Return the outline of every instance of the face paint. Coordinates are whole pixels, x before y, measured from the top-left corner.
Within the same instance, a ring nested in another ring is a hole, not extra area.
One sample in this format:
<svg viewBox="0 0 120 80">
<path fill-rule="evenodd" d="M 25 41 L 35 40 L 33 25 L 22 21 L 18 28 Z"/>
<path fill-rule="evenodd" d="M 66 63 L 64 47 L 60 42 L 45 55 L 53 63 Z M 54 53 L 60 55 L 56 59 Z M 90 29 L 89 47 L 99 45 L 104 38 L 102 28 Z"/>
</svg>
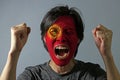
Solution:
<svg viewBox="0 0 120 80">
<path fill-rule="evenodd" d="M 59 25 L 55 24 L 51 26 L 48 31 L 48 35 L 53 39 L 55 39 L 55 38 L 60 36 L 61 32 L 61 29 Z"/>
<path fill-rule="evenodd" d="M 69 62 L 74 56 L 78 43 L 79 40 L 77 36 L 75 25 L 73 18 L 69 16 L 62 16 L 58 18 L 55 22 L 48 30 L 45 36 L 45 40 L 47 48 L 52 60 L 58 65 L 61 66 L 63 66 L 69 63 Z"/>
</svg>

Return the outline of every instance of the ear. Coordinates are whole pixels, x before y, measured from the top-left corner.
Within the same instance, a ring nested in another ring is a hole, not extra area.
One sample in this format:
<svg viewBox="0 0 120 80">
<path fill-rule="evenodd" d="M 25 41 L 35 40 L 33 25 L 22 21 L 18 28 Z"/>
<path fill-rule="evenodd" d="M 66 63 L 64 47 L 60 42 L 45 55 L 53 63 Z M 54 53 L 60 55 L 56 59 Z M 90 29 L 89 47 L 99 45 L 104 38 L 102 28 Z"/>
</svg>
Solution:
<svg viewBox="0 0 120 80">
<path fill-rule="evenodd" d="M 77 43 L 79 44 L 80 43 L 80 39 L 78 39 Z"/>
<path fill-rule="evenodd" d="M 46 39 L 44 35 L 43 39 L 46 44 Z"/>
</svg>

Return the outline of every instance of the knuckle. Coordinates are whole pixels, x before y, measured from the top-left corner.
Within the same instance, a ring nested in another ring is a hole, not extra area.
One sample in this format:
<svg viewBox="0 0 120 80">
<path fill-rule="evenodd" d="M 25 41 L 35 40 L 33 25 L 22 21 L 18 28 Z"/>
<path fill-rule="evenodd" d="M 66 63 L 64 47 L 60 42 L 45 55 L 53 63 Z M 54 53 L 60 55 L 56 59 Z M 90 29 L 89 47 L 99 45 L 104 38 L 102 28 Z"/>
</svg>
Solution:
<svg viewBox="0 0 120 80">
<path fill-rule="evenodd" d="M 13 26 L 15 27 L 11 27 L 11 30 L 16 30 L 17 27 Z"/>
</svg>

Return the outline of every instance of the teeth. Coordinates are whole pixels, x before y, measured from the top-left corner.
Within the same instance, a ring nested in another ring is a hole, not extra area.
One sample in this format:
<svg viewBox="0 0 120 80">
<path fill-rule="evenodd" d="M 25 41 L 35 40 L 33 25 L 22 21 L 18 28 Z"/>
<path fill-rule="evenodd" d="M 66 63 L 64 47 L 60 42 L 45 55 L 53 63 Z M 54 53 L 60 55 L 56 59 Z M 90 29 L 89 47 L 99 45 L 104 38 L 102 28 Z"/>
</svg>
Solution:
<svg viewBox="0 0 120 80">
<path fill-rule="evenodd" d="M 58 46 L 60 47 L 56 47 L 56 49 L 68 49 L 68 47 L 64 47 Z"/>
<path fill-rule="evenodd" d="M 59 59 L 65 59 L 68 55 L 69 54 L 65 54 L 62 56 L 57 55 L 56 57 Z"/>
<path fill-rule="evenodd" d="M 66 46 L 59 46 L 55 47 L 56 58 L 57 57 L 59 59 L 65 59 L 69 54 L 69 48 Z"/>
</svg>

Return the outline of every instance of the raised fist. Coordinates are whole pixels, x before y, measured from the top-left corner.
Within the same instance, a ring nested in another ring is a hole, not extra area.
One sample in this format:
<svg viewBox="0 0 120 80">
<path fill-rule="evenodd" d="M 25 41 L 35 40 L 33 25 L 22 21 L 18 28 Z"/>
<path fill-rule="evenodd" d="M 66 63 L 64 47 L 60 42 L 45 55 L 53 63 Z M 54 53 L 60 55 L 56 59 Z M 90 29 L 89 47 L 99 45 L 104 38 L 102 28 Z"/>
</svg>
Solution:
<svg viewBox="0 0 120 80">
<path fill-rule="evenodd" d="M 96 44 L 99 50 L 103 57 L 104 56 L 108 56 L 111 51 L 112 35 L 114 33 L 109 29 L 100 24 L 101 25 L 99 25 L 95 28 L 94 28 L 92 32 L 93 32 L 93 36 Z"/>
<path fill-rule="evenodd" d="M 11 28 L 11 45 L 10 52 L 15 52 L 13 51 L 17 52 L 20 52 L 24 46 L 28 38 L 28 36 L 30 32 L 30 28 L 28 27 L 27 26 L 24 22 L 23 24 L 20 24 L 15 26 Z"/>
</svg>

